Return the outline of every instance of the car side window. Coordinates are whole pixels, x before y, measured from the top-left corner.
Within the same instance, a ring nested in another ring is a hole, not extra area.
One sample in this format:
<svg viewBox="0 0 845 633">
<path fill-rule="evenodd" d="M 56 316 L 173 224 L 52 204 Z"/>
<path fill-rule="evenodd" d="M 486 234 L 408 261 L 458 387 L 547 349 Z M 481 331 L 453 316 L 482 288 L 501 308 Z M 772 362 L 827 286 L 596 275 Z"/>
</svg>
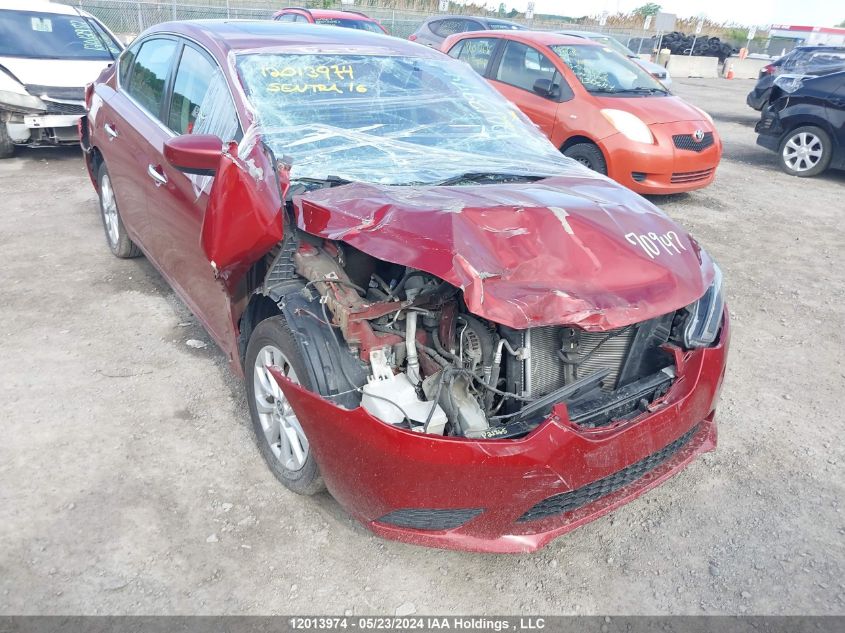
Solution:
<svg viewBox="0 0 845 633">
<path fill-rule="evenodd" d="M 276 19 L 277 21 L 284 22 L 295 22 L 298 15 L 289 13 L 288 14 L 284 14 Z"/>
<path fill-rule="evenodd" d="M 535 49 L 518 42 L 508 41 L 500 62 L 495 78 L 499 81 L 532 92 L 538 79 L 548 80 L 552 86 L 561 86 L 562 77 L 549 58 Z"/>
<path fill-rule="evenodd" d="M 215 134 L 225 141 L 235 140 L 239 126 L 233 102 L 224 76 L 219 66 L 205 55 L 191 46 L 185 45 L 175 77 L 167 119 L 167 126 L 178 134 Z"/>
<path fill-rule="evenodd" d="M 120 85 L 125 87 L 127 84 L 127 80 L 135 58 L 137 54 L 138 46 L 133 46 L 128 48 L 127 48 L 119 59 L 118 77 Z"/>
<path fill-rule="evenodd" d="M 458 18 L 447 18 L 430 23 L 429 27 L 432 32 L 439 36 L 444 37 L 458 33 L 477 30 L 483 30 L 483 26 L 477 21 Z"/>
<path fill-rule="evenodd" d="M 177 46 L 175 41 L 167 39 L 151 39 L 143 42 L 136 57 L 126 90 L 138 103 L 154 116 L 158 118 L 160 114 L 168 75 Z"/>
<path fill-rule="evenodd" d="M 454 47 L 449 53 L 450 55 L 468 63 L 474 70 L 480 74 L 484 74 L 495 49 L 498 40 L 492 38 L 471 38 L 462 41 L 459 45 L 460 49 L 456 51 Z"/>
</svg>

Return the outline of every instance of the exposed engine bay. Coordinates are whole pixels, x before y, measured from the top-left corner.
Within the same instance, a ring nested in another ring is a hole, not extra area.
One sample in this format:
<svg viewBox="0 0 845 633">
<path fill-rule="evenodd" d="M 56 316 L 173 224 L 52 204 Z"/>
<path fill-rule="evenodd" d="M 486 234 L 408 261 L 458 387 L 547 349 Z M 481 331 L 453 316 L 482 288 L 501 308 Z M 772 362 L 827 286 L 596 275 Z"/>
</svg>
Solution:
<svg viewBox="0 0 845 633">
<path fill-rule="evenodd" d="M 469 314 L 460 289 L 426 272 L 378 260 L 346 244 L 299 233 L 274 253 L 264 286 L 271 287 L 280 280 L 303 279 L 279 304 L 323 326 L 322 335 L 306 334 L 302 343 L 306 346 L 336 346 L 342 357 L 316 363 L 330 376 L 318 390 L 335 403 L 348 408 L 360 406 L 384 422 L 425 433 L 473 438 L 514 438 L 524 436 L 548 416 L 555 404 L 565 402 L 572 422 L 589 429 L 639 415 L 667 392 L 676 375 L 673 351 L 667 346 L 685 316 L 683 311 L 609 331 L 591 333 L 574 327 L 546 326 L 518 330 Z"/>
</svg>

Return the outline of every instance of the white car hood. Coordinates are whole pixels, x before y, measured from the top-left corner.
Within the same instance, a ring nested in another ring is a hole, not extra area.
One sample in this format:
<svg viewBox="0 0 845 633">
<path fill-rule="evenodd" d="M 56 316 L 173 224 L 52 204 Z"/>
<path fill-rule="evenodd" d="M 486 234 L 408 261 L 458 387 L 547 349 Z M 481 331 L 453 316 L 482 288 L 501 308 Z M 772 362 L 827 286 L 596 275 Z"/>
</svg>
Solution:
<svg viewBox="0 0 845 633">
<path fill-rule="evenodd" d="M 647 60 L 640 58 L 634 58 L 633 61 L 634 61 L 650 73 L 659 72 L 667 73 L 666 68 L 662 66 Z"/>
<path fill-rule="evenodd" d="M 31 59 L 0 56 L 0 66 L 4 67 L 23 83 L 44 86 L 67 87 L 77 87 L 81 88 L 94 81 L 102 70 L 114 61 L 109 60 L 43 59 Z"/>
</svg>

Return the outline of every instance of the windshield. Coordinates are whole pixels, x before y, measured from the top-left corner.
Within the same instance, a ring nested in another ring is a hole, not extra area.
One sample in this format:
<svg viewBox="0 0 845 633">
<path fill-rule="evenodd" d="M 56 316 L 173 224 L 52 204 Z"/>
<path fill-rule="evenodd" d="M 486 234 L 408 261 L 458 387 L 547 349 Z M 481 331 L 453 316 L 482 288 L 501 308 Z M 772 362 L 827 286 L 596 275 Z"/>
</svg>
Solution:
<svg viewBox="0 0 845 633">
<path fill-rule="evenodd" d="M 448 58 L 438 59 L 357 55 L 245 53 L 237 57 L 237 67 L 264 140 L 278 157 L 289 157 L 292 179 L 339 179 L 387 184 L 439 183 L 471 172 L 543 177 L 568 173 L 590 174 L 563 156 L 529 121 L 465 63 Z"/>
<path fill-rule="evenodd" d="M 640 67 L 608 47 L 591 45 L 551 45 L 550 48 L 565 62 L 588 92 L 595 94 L 615 94 L 627 96 L 634 94 L 668 94 L 667 90 L 655 79 Z"/>
<path fill-rule="evenodd" d="M 48 59 L 111 60 L 121 53 L 119 45 L 93 20 L 86 17 L 35 12 L 0 10 L 0 56 Z"/>
<path fill-rule="evenodd" d="M 615 38 L 607 36 L 593 36 L 589 38 L 604 45 L 626 57 L 637 56 L 633 52 Z"/>
<path fill-rule="evenodd" d="M 322 25 L 335 26 L 368 31 L 383 34 L 384 32 L 377 23 L 368 20 L 337 18 L 316 18 L 315 23 Z"/>
</svg>

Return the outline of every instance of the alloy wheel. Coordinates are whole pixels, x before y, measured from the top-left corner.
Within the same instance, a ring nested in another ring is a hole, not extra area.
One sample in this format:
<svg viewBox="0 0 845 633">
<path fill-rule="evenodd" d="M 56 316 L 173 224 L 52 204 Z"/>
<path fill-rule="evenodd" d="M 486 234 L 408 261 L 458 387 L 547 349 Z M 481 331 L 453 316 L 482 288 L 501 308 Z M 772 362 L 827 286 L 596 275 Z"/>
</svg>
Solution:
<svg viewBox="0 0 845 633">
<path fill-rule="evenodd" d="M 788 168 L 796 172 L 804 172 L 809 170 L 816 166 L 822 158 L 824 149 L 821 139 L 811 132 L 800 132 L 789 139 L 783 147 L 783 159 Z"/>
<path fill-rule="evenodd" d="M 102 176 L 100 188 L 101 206 L 101 210 L 105 226 L 108 239 L 111 246 L 114 247 L 118 244 L 119 237 L 118 214 L 115 196 L 108 174 Z"/>
<path fill-rule="evenodd" d="M 309 443 L 289 402 L 268 369 L 270 365 L 280 369 L 285 376 L 293 382 L 299 384 L 295 371 L 281 350 L 269 344 L 263 347 L 257 355 L 254 365 L 253 396 L 265 440 L 274 456 L 286 470 L 295 472 L 302 469 L 308 457 L 309 451 Z"/>
</svg>

